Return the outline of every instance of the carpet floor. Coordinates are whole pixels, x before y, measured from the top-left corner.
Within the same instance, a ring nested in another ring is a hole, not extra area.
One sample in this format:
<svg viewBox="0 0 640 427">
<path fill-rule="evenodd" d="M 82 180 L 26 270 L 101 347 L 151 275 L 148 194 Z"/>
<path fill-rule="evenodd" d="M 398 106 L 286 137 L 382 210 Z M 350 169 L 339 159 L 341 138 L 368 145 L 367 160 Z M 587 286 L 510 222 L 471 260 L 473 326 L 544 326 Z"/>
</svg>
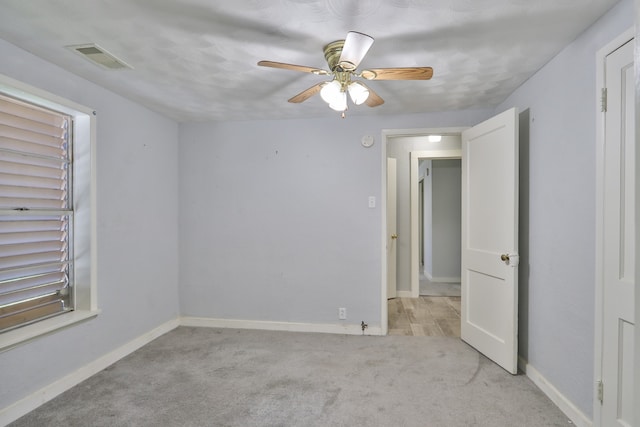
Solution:
<svg viewBox="0 0 640 427">
<path fill-rule="evenodd" d="M 449 427 L 464 426 L 519 427 L 566 426 L 570 423 L 560 410 L 524 375 L 512 376 L 456 338 L 388 336 L 382 337 L 180 327 L 164 335 L 16 421 L 11 426 L 286 426 L 418 426 Z"/>
</svg>

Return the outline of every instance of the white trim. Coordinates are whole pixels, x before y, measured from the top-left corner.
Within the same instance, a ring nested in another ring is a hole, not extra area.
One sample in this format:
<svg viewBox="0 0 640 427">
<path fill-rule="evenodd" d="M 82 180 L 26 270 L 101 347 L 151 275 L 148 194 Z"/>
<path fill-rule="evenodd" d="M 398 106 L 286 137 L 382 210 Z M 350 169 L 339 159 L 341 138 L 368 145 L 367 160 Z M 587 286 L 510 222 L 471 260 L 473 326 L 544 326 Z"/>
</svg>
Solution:
<svg viewBox="0 0 640 427">
<path fill-rule="evenodd" d="M 21 327 L 2 333 L 0 345 L 0 353 L 32 340 L 41 336 L 49 334 L 85 321 L 93 318 L 100 314 L 100 310 L 76 310 L 66 313 L 25 326 Z"/>
<path fill-rule="evenodd" d="M 433 277 L 428 280 L 430 281 L 438 283 L 460 283 L 461 281 L 461 277 Z"/>
<path fill-rule="evenodd" d="M 92 109 L 62 97 L 14 79 L 0 73 L 0 92 L 5 93 L 23 100 L 51 109 L 67 114 L 74 115 L 78 113 L 82 113 L 91 116 L 95 113 Z"/>
<path fill-rule="evenodd" d="M 413 295 L 413 291 L 412 290 L 406 291 L 408 290 L 399 290 L 396 292 L 396 296 L 399 298 L 417 298 Z"/>
<path fill-rule="evenodd" d="M 89 319 L 99 314 L 97 298 L 97 247 L 97 206 L 96 112 L 89 108 L 62 97 L 0 74 L 0 92 L 19 99 L 72 116 L 74 137 L 73 150 L 74 163 L 73 184 L 73 193 L 87 195 L 87 199 L 74 197 L 74 283 L 73 287 L 75 308 L 73 312 L 63 314 L 6 332 L 2 333 L 0 340 L 0 352 L 21 343 Z"/>
<path fill-rule="evenodd" d="M 596 54 L 596 123 L 596 168 L 595 173 L 596 177 L 595 250 L 595 283 L 594 366 L 594 377 L 596 382 L 602 378 L 603 313 L 604 293 L 603 275 L 604 267 L 604 244 L 603 240 L 604 224 L 604 155 L 605 130 L 604 126 L 605 114 L 601 110 L 601 89 L 606 86 L 605 63 L 606 56 L 634 38 L 635 32 L 634 28 L 630 28 L 600 49 Z M 602 407 L 597 395 L 596 387 L 594 385 L 593 401 L 594 426 L 601 426 Z"/>
<path fill-rule="evenodd" d="M 432 282 L 443 283 L 460 283 L 461 281 L 461 277 L 434 277 L 427 272 L 423 272 L 428 281 Z"/>
<path fill-rule="evenodd" d="M 65 376 L 7 407 L 0 410 L 0 425 L 5 425 L 16 420 L 22 416 L 28 413 L 97 373 L 147 344 L 162 335 L 174 329 L 180 325 L 178 319 L 173 319 L 146 333 L 132 340 L 120 347 L 80 368 L 74 372 Z"/>
<path fill-rule="evenodd" d="M 380 313 L 380 325 L 381 335 L 388 335 L 388 313 L 387 272 L 388 268 L 387 263 L 388 258 L 387 253 L 387 194 L 387 131 L 383 130 L 381 136 L 381 188 L 380 206 L 381 212 L 381 264 L 381 291 L 380 296 L 381 300 Z"/>
<path fill-rule="evenodd" d="M 382 328 L 369 326 L 365 329 L 364 334 L 360 324 L 341 323 L 337 324 L 303 323 L 253 320 L 225 319 L 193 317 L 180 317 L 180 326 L 200 327 L 242 329 L 299 332 L 325 333 L 355 335 L 386 335 L 382 333 Z"/>
<path fill-rule="evenodd" d="M 592 421 L 538 371 L 523 359 L 519 357 L 518 364 L 519 367 L 526 375 L 554 404 L 558 406 L 563 413 L 578 427 L 593 427 Z"/>
</svg>

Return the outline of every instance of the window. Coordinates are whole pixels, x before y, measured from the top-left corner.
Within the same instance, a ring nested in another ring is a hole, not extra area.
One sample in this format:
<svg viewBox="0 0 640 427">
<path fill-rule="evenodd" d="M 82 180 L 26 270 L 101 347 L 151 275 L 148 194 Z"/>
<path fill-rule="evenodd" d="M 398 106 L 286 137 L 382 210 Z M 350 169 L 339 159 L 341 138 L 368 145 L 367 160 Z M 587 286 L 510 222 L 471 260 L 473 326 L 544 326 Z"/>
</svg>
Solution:
<svg viewBox="0 0 640 427">
<path fill-rule="evenodd" d="M 93 173 L 93 149 L 95 122 L 94 113 L 71 102 L 4 77 L 0 75 L 0 349 L 12 346 L 96 315 L 95 228 L 95 181 Z"/>
<path fill-rule="evenodd" d="M 73 255 L 71 241 L 73 214 L 71 199 L 72 144 L 70 116 L 0 95 L 0 330 L 5 330 L 68 311 L 74 308 L 71 276 Z"/>
</svg>

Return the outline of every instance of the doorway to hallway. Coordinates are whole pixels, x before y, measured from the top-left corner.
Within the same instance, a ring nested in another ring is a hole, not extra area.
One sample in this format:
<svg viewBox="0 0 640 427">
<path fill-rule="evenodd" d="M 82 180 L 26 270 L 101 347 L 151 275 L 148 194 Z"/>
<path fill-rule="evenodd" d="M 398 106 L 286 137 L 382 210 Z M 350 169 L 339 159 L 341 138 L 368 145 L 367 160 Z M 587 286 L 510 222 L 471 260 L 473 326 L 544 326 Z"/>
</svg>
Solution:
<svg viewBox="0 0 640 427">
<path fill-rule="evenodd" d="M 387 157 L 395 159 L 397 177 L 395 187 L 386 191 L 396 194 L 397 244 L 393 249 L 397 249 L 396 261 L 398 266 L 397 291 L 387 302 L 389 335 L 436 336 L 460 337 L 461 304 L 460 289 L 461 160 L 461 129 L 443 129 L 439 135 L 413 135 L 388 138 Z M 451 223 L 457 224 L 452 231 Z"/>
<path fill-rule="evenodd" d="M 396 298 L 388 300 L 389 324 L 388 335 L 460 337 L 460 320 L 461 300 L 460 296 L 455 297 L 437 296 L 433 297 L 427 296 L 421 296 L 417 298 Z"/>
<path fill-rule="evenodd" d="M 418 158 L 419 179 L 417 204 L 419 253 L 420 262 L 418 264 L 419 296 L 460 296 L 461 290 L 461 159 Z"/>
<path fill-rule="evenodd" d="M 410 285 L 409 297 L 419 297 L 418 276 L 419 255 L 417 238 L 418 218 L 416 206 L 418 187 L 418 161 L 420 157 L 462 158 L 461 245 L 461 338 L 512 374 L 517 372 L 518 267 L 519 263 L 518 242 L 518 160 L 519 117 L 517 108 L 511 108 L 459 133 L 462 141 L 459 147 L 438 145 L 443 139 L 441 133 L 419 132 L 434 146 L 428 147 L 439 155 L 431 155 L 410 151 L 411 212 L 408 239 L 412 254 L 409 267 Z M 394 158 L 399 162 L 408 156 L 392 156 L 397 144 L 406 150 L 407 145 L 394 143 L 405 138 L 410 146 L 418 131 L 410 135 L 407 131 L 383 132 L 383 159 Z M 383 333 L 388 331 L 387 284 L 383 274 L 382 292 L 382 307 Z M 398 253 L 402 249 L 404 233 L 400 229 L 394 237 L 398 239 Z M 383 220 L 384 254 L 388 253 L 386 224 Z M 400 289 L 407 284 L 398 279 L 397 294 L 401 298 Z M 383 174 L 383 191 L 387 194 L 393 190 L 384 186 L 386 174 Z M 387 266 L 383 265 L 383 273 L 387 273 Z M 396 208 L 403 206 L 399 199 Z M 397 269 L 400 274 L 405 269 Z M 399 255 L 395 261 L 402 259 Z"/>
</svg>

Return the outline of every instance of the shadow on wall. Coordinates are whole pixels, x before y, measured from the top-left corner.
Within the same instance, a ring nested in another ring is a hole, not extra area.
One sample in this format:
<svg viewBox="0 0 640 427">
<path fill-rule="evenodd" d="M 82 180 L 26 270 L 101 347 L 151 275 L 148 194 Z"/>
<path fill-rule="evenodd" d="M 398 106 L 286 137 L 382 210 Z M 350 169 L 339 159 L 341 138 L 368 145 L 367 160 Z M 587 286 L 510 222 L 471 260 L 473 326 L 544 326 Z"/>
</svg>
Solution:
<svg viewBox="0 0 640 427">
<path fill-rule="evenodd" d="M 530 127 L 530 110 L 526 109 L 519 114 L 519 232 L 518 237 L 520 261 L 518 278 L 519 286 L 518 309 L 519 313 L 518 336 L 518 353 L 524 360 L 528 360 L 528 345 L 529 269 L 529 190 L 530 166 L 529 161 Z"/>
</svg>

